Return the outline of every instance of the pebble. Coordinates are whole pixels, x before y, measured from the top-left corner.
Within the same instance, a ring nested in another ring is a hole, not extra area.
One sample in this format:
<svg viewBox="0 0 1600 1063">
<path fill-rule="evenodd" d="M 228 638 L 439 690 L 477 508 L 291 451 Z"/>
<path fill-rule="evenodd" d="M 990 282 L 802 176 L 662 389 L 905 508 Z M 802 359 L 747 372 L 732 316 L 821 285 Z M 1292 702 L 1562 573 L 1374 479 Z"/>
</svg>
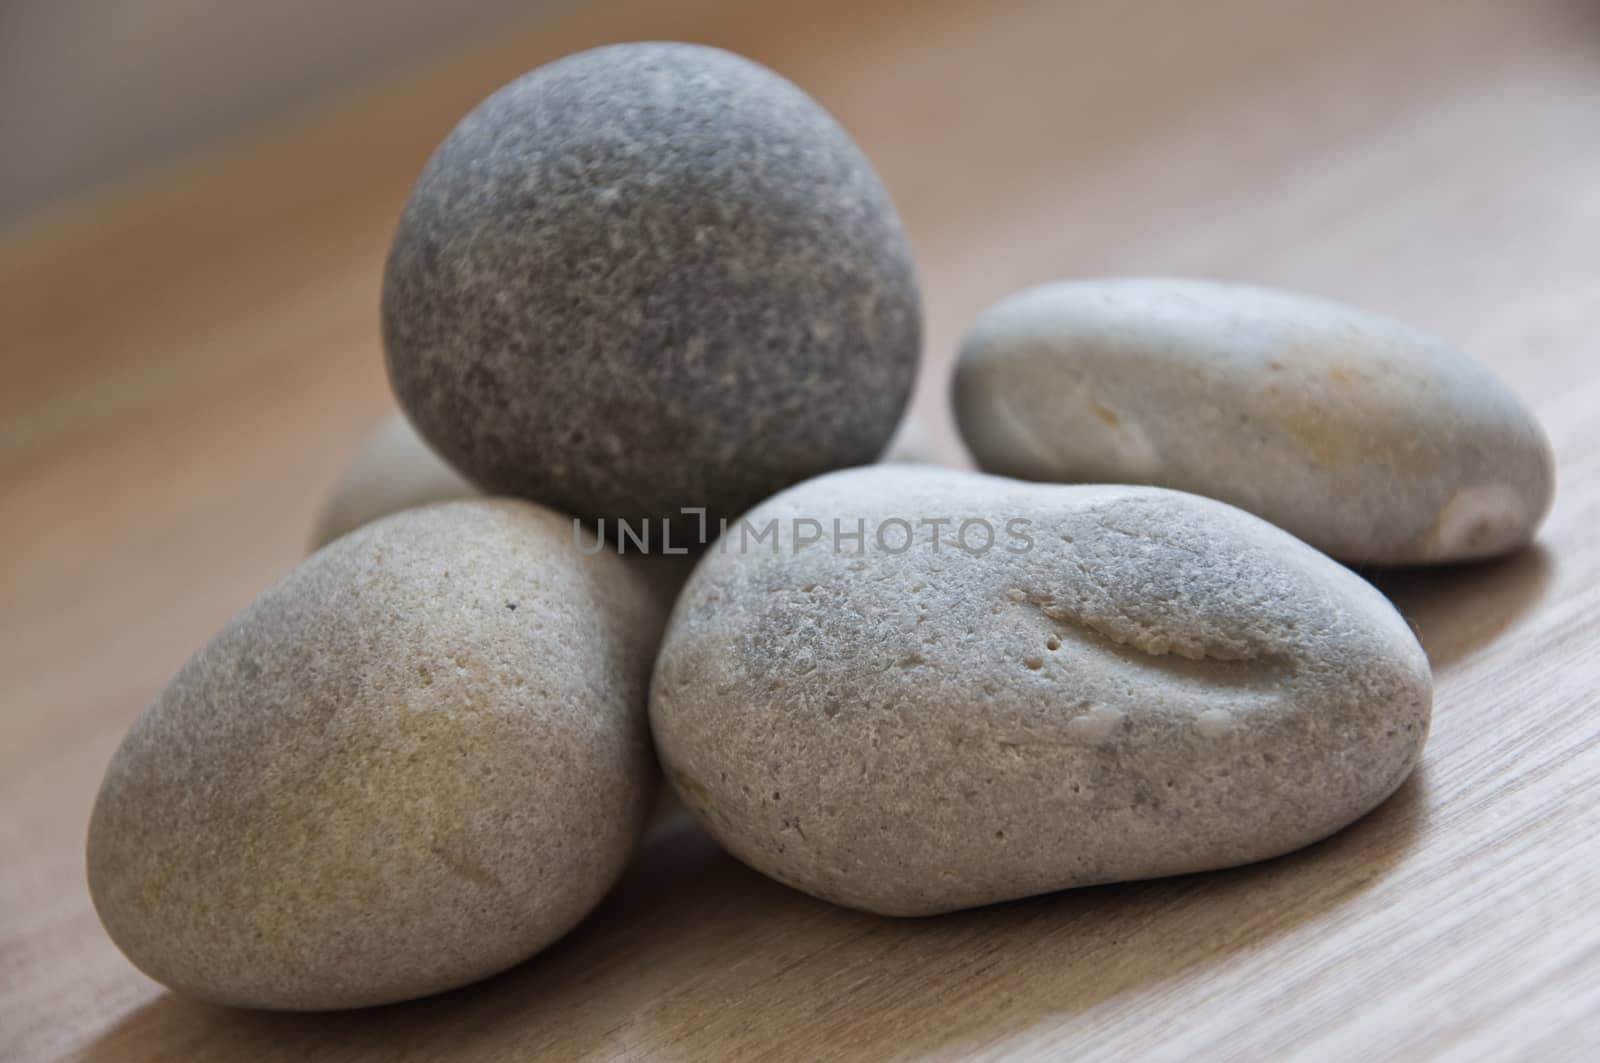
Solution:
<svg viewBox="0 0 1600 1063">
<path fill-rule="evenodd" d="M 729 851 L 754 868 L 819 898 L 881 914 L 921 916 L 1079 886 L 1215 869 L 1276 856 L 1323 838 L 1371 810 L 1402 784 L 1417 763 L 1428 731 L 1432 691 L 1428 660 L 1405 621 L 1372 585 L 1290 535 L 1234 507 L 1195 495 L 1152 487 L 1038 485 L 956 470 L 888 464 L 833 473 L 793 488 L 759 506 L 743 523 L 758 530 L 775 520 L 776 537 L 751 546 L 739 529 L 705 556 L 676 604 L 654 672 L 650 712 L 659 758 L 684 804 Z"/>
<path fill-rule="evenodd" d="M 637 574 L 609 551 L 586 557 L 572 545 L 569 518 L 520 501 L 478 499 L 408 510 L 338 539 L 258 597 L 189 660 L 130 730 L 107 771 L 91 819 L 87 852 L 89 887 L 108 934 L 136 966 L 169 987 L 218 1003 L 275 1009 L 325 1009 L 389 1003 L 463 985 L 523 961 L 567 932 L 595 906 L 624 868 L 657 790 L 645 712 L 646 688 L 663 615 Z"/>
<path fill-rule="evenodd" d="M 879 461 L 885 463 L 896 463 L 942 465 L 948 464 L 939 441 L 924 418 L 914 413 L 908 413 L 894 434 Z"/>
<path fill-rule="evenodd" d="M 376 519 L 401 510 L 435 502 L 449 501 L 479 496 L 479 490 L 433 451 L 401 413 L 392 413 L 371 433 L 340 475 L 321 516 L 312 543 L 318 548 Z"/>
<path fill-rule="evenodd" d="M 376 519 L 407 509 L 438 502 L 485 496 L 435 453 L 400 413 L 389 416 L 367 439 L 341 475 L 319 521 L 313 541 L 314 550 Z M 643 577 L 663 609 L 668 611 L 694 564 L 694 554 L 665 554 L 657 551 L 647 555 L 631 551 L 621 556 Z M 574 533 L 574 541 L 588 546 L 594 542 L 592 529 Z"/>
<path fill-rule="evenodd" d="M 698 523 L 683 507 L 705 507 L 713 527 L 789 484 L 834 468 L 871 462 L 883 451 L 907 403 L 920 354 L 921 306 L 911 255 L 893 204 L 870 164 L 836 122 L 801 90 L 760 65 L 718 49 L 686 44 L 636 43 L 596 48 L 539 68 L 494 93 L 459 123 L 428 162 L 405 208 L 385 270 L 382 323 L 390 379 L 403 408 L 438 453 L 491 493 L 526 497 L 587 519 L 673 520 L 682 532 Z"/>
<path fill-rule="evenodd" d="M 1015 295 L 984 314 L 963 344 L 954 381 L 954 403 L 961 432 L 981 467 L 994 473 L 1051 482 L 1156 484 L 1207 495 L 1256 513 L 1342 561 L 1388 565 L 1458 562 L 1500 555 L 1528 544 L 1551 504 L 1555 473 L 1550 445 L 1533 415 L 1491 371 L 1432 337 L 1372 314 L 1314 298 L 1259 288 L 1194 280 L 1131 278 L 1052 284 Z"/>
</svg>

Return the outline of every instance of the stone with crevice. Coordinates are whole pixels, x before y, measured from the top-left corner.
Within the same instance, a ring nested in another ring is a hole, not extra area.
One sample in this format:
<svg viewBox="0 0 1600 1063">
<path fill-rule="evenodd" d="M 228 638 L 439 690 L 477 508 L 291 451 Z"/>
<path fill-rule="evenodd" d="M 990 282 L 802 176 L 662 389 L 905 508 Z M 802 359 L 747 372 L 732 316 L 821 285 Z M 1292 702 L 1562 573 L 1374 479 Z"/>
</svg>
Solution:
<svg viewBox="0 0 1600 1063">
<path fill-rule="evenodd" d="M 884 552 L 869 531 L 865 553 L 783 538 L 777 549 L 712 548 L 689 581 L 673 613 L 654 674 L 650 715 L 660 757 L 683 802 L 733 854 L 759 870 L 818 897 L 878 913 L 919 916 L 1078 886 L 1224 867 L 1286 853 L 1333 833 L 1382 802 L 1417 765 L 1429 725 L 1432 684 L 1426 657 L 1407 624 L 1369 583 L 1292 536 L 1241 510 L 1200 496 L 1152 487 L 1039 485 L 941 468 L 883 465 L 831 474 L 787 490 L 746 515 L 751 522 L 841 519 L 847 527 L 940 517 L 904 552 Z M 992 549 L 961 549 L 957 529 L 967 520 L 987 520 L 1000 532 Z M 1012 520 L 1025 521 L 1026 542 L 1006 534 Z"/>
</svg>

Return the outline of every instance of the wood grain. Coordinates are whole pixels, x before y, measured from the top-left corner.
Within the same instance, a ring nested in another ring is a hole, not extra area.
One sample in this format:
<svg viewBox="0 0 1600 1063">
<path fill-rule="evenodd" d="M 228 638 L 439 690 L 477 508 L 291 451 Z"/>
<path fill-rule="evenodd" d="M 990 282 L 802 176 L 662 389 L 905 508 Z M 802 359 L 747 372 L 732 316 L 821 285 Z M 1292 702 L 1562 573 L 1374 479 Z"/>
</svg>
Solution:
<svg viewBox="0 0 1600 1063">
<path fill-rule="evenodd" d="M 0 253 L 0 1059 L 165 1060 L 1039 1058 L 1591 1059 L 1600 1044 L 1600 408 L 1600 7 L 1576 0 L 1232 0 L 1204 5 L 1174 0 L 817 0 L 803 5 L 633 1 L 581 7 L 376 83 L 4 234 Z M 169 995 L 128 966 L 98 928 L 83 885 L 81 840 L 100 773 L 126 726 L 196 644 L 302 554 L 316 508 L 347 453 L 388 406 L 376 339 L 377 276 L 394 217 L 426 153 L 462 112 L 503 79 L 556 55 L 610 39 L 699 39 L 753 54 L 808 87 L 859 137 L 898 198 L 923 267 L 929 317 L 928 363 L 915 401 L 956 454 L 942 393 L 954 343 L 981 308 L 1022 285 L 1072 275 L 1139 271 L 1217 276 L 1303 289 L 1396 315 L 1452 339 L 1498 369 L 1547 424 L 1560 461 L 1559 500 L 1536 548 L 1493 565 L 1376 577 L 1417 626 L 1437 670 L 1436 723 L 1422 770 L 1390 803 L 1337 837 L 1288 858 L 1223 873 L 1072 892 L 919 922 L 871 918 L 810 900 L 743 869 L 682 820 L 647 840 L 632 872 L 592 919 L 545 955 L 487 983 L 426 1001 L 363 1013 L 299 1016 L 230 1012 Z"/>
</svg>

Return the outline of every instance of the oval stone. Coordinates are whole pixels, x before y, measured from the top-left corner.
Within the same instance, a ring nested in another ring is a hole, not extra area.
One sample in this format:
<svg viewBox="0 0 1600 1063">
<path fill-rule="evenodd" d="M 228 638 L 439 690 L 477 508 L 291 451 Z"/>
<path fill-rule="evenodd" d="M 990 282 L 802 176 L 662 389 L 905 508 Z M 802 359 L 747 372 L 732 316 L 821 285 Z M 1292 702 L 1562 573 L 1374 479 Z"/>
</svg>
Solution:
<svg viewBox="0 0 1600 1063">
<path fill-rule="evenodd" d="M 627 861 L 656 790 L 644 701 L 662 614 L 636 572 L 609 551 L 586 557 L 572 545 L 569 519 L 523 502 L 479 499 L 408 510 L 358 530 L 317 553 L 256 599 L 190 659 L 134 725 L 107 770 L 90 823 L 87 854 L 90 893 L 109 935 L 138 968 L 170 987 L 214 1002 L 277 1009 L 326 1009 L 386 1003 L 458 986 L 516 964 L 563 935 L 599 902 Z"/>
<path fill-rule="evenodd" d="M 673 612 L 652 683 L 651 719 L 660 759 L 682 801 L 728 850 L 752 867 L 822 899 L 878 913 L 924 915 L 1084 885 L 1216 869 L 1275 856 L 1314 842 L 1358 818 L 1392 794 L 1418 762 L 1430 721 L 1431 677 L 1424 653 L 1404 620 L 1372 585 L 1290 535 L 1236 508 L 1198 496 L 1151 487 L 1031 485 L 976 473 L 907 466 L 881 466 L 835 473 L 790 489 L 751 512 L 744 525 L 774 534 L 755 545 L 738 524 L 700 563 Z M 813 520 L 829 531 L 813 543 Z"/>
<path fill-rule="evenodd" d="M 1383 318 L 1323 300 L 1247 286 L 1174 279 L 1114 279 L 1047 285 L 1014 296 L 984 314 L 962 346 L 954 382 L 954 403 L 961 432 L 981 467 L 992 472 L 1041 481 L 1156 484 L 1206 495 L 1248 509 L 1339 559 L 1355 563 L 1398 564 L 1457 562 L 1499 555 L 1528 543 L 1551 504 L 1555 478 L 1550 444 L 1533 416 L 1495 374 L 1434 338 Z"/>
<path fill-rule="evenodd" d="M 755 63 L 714 48 L 640 42 L 590 50 L 537 69 L 497 91 L 462 120 L 428 161 L 401 218 L 384 278 L 382 320 L 389 375 L 401 405 L 431 445 L 488 492 L 527 497 L 588 519 L 675 520 L 683 533 L 699 523 L 682 508 L 704 507 L 713 526 L 787 485 L 833 468 L 872 462 L 889 440 L 909 397 L 920 349 L 920 304 L 910 251 L 890 198 L 865 157 L 827 113 L 794 85 Z"/>
</svg>

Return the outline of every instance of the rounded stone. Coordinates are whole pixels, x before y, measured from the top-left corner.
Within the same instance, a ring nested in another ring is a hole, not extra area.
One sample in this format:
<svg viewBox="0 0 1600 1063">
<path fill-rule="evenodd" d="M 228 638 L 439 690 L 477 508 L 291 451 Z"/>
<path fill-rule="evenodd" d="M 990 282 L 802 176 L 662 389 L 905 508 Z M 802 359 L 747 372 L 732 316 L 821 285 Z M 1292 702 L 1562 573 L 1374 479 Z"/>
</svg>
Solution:
<svg viewBox="0 0 1600 1063">
<path fill-rule="evenodd" d="M 313 537 L 314 550 L 383 516 L 428 504 L 483 496 L 479 490 L 439 457 L 401 414 L 392 414 L 368 437 L 338 480 Z M 679 553 L 675 547 L 670 554 L 658 549 L 648 554 L 632 552 L 621 555 L 645 580 L 664 610 L 669 610 L 694 563 L 694 551 Z M 575 526 L 571 531 L 575 543 L 586 549 L 593 549 L 596 542 L 592 530 Z"/>
<path fill-rule="evenodd" d="M 732 516 L 784 486 L 832 468 L 872 462 L 884 448 L 906 404 L 920 353 L 920 305 L 911 256 L 893 205 L 871 166 L 844 131 L 807 95 L 769 70 L 721 50 L 684 44 L 642 43 L 596 48 L 539 68 L 497 91 L 462 120 L 430 158 L 405 209 L 386 267 L 382 319 L 389 375 L 404 410 L 438 452 L 489 491 L 531 498 L 587 519 L 679 519 L 683 507 L 705 507 L 712 521 Z"/>
<path fill-rule="evenodd" d="M 220 1003 L 276 1009 L 327 1009 L 387 1003 L 459 986 L 521 962 L 567 932 L 600 901 L 628 860 L 656 790 L 644 701 L 662 614 L 636 573 L 610 552 L 585 557 L 572 545 L 569 519 L 521 501 L 475 499 L 409 510 L 359 529 L 317 553 L 252 602 L 190 659 L 134 725 L 108 767 L 90 822 L 87 852 L 89 890 L 108 934 L 137 967 L 174 989 Z"/>
<path fill-rule="evenodd" d="M 1290 535 L 1236 508 L 1194 495 L 1150 487 L 1033 485 L 976 473 L 911 466 L 880 466 L 830 474 L 779 494 L 744 519 L 758 531 L 775 521 L 777 546 L 733 538 L 704 557 L 674 609 L 652 682 L 651 719 L 659 757 L 682 801 L 728 850 L 754 868 L 824 900 L 888 915 L 924 915 L 1079 886 L 1221 868 L 1284 854 L 1336 831 L 1384 801 L 1417 765 L 1430 722 L 1431 678 L 1425 654 L 1405 622 L 1369 583 Z M 822 541 L 796 549 L 811 520 L 831 529 Z"/>
<path fill-rule="evenodd" d="M 432 450 L 402 414 L 392 413 L 369 435 L 339 477 L 322 514 L 312 544 L 318 548 L 376 519 L 402 510 L 432 503 L 476 497 L 481 492 Z"/>
<path fill-rule="evenodd" d="M 1551 448 L 1534 416 L 1489 370 L 1434 338 L 1389 320 L 1327 301 L 1259 288 L 1192 280 L 1130 278 L 1055 284 L 1020 293 L 982 316 L 962 347 L 954 382 L 954 404 L 961 431 L 981 467 L 992 472 L 1042 481 L 1157 484 L 1207 495 L 1249 510 L 1342 560 L 1354 563 L 1407 564 L 1467 561 L 1509 552 L 1529 542 L 1553 500 L 1554 472 Z"/>
<path fill-rule="evenodd" d="M 908 413 L 895 432 L 879 461 L 885 463 L 946 465 L 940 439 L 936 438 L 925 419 L 915 413 Z"/>
</svg>

